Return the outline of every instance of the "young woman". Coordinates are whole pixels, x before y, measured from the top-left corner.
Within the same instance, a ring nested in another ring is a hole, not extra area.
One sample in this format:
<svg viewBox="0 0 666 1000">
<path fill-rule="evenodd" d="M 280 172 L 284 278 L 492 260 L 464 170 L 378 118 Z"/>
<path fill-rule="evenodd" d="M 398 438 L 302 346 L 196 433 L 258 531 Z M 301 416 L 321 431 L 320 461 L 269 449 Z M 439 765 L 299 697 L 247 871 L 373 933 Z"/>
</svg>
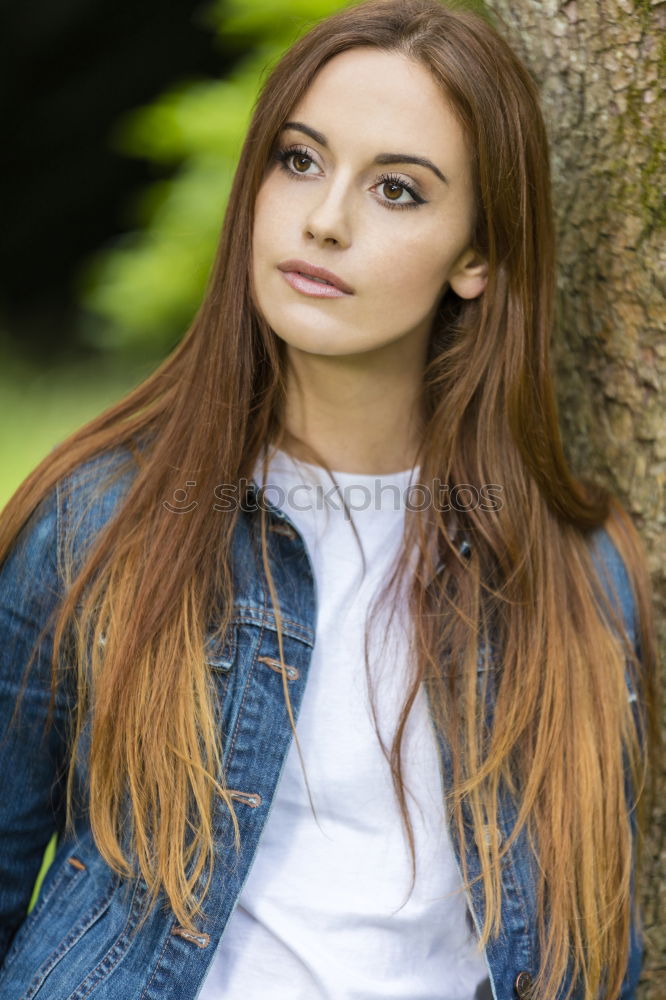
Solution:
<svg viewBox="0 0 666 1000">
<path fill-rule="evenodd" d="M 143 385 L 55 449 L 19 487 L 3 514 L 0 541 L 0 706 L 3 740 L 0 786 L 0 993 L 6 999 L 71 1000 L 398 998 L 633 998 L 643 953 L 636 899 L 638 823 L 654 725 L 655 641 L 645 557 L 628 515 L 602 487 L 574 480 L 563 458 L 549 370 L 555 255 L 547 144 L 535 83 L 496 30 L 477 14 L 430 0 L 372 1 L 330 16 L 292 46 L 264 83 L 243 149 L 207 294 L 184 340 Z M 25 915 L 45 846 L 56 829 L 59 847 L 31 914 Z"/>
</svg>

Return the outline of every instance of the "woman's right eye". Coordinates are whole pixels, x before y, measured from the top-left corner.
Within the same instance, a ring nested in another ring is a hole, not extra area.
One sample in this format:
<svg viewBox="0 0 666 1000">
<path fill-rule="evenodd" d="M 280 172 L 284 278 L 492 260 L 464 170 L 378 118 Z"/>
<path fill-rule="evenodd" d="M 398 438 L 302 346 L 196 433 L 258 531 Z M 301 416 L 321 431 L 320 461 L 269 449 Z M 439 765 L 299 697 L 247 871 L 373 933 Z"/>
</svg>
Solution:
<svg viewBox="0 0 666 1000">
<path fill-rule="evenodd" d="M 315 162 L 306 149 L 299 147 L 290 146 L 285 148 L 278 149 L 275 155 L 282 168 L 291 175 L 305 175 L 312 172 L 308 168 Z"/>
</svg>

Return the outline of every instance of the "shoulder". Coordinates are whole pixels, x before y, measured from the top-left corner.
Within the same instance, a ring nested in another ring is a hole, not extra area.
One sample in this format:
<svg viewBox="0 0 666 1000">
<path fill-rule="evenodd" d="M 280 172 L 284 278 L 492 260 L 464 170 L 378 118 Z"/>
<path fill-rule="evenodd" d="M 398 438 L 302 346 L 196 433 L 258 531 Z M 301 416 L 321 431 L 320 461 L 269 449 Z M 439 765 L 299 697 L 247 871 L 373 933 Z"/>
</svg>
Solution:
<svg viewBox="0 0 666 1000">
<path fill-rule="evenodd" d="M 101 453 L 87 459 L 62 476 L 46 491 L 18 530 L 2 561 L 4 565 L 10 558 L 20 564 L 55 568 L 60 563 L 63 550 L 67 542 L 82 546 L 97 533 L 120 507 L 127 495 L 139 468 L 135 449 L 123 446 Z"/>
<path fill-rule="evenodd" d="M 87 459 L 59 480 L 54 488 L 55 500 L 48 501 L 55 506 L 58 525 L 59 542 L 65 558 L 74 557 L 75 562 L 79 560 L 96 537 L 122 509 L 140 468 L 140 454 L 135 447 L 117 446 Z"/>
<path fill-rule="evenodd" d="M 118 446 L 87 459 L 59 480 L 57 484 L 58 501 L 63 512 L 71 519 L 80 521 L 83 529 L 84 523 L 94 529 L 114 512 L 129 490 L 139 468 L 135 452 L 127 446 Z"/>
</svg>

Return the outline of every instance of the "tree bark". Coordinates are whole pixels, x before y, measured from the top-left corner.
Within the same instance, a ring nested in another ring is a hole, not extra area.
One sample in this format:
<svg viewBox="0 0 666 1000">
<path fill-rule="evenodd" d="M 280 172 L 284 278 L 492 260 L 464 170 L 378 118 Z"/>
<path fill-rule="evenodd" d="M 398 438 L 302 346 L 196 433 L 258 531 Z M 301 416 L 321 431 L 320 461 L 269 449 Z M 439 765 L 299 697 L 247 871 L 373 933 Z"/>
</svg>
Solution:
<svg viewBox="0 0 666 1000">
<path fill-rule="evenodd" d="M 666 649 L 666 543 L 664 499 L 666 483 L 666 422 L 660 389 L 666 378 L 665 304 L 666 274 L 663 233 L 666 216 L 664 162 L 666 116 L 661 83 L 666 65 L 666 3 L 661 0 L 487 0 L 499 28 L 529 68 L 540 89 L 549 134 L 558 245 L 557 321 L 553 345 L 553 367 L 558 389 L 560 420 L 568 458 L 576 474 L 597 479 L 610 488 L 630 513 L 643 538 L 654 585 L 656 613 L 662 650 Z M 646 950 L 638 997 L 642 1000 L 666 998 L 666 850 L 665 809 L 656 805 L 647 844 L 641 894 Z M 666 803 L 666 774 L 660 772 L 657 802 Z"/>
</svg>

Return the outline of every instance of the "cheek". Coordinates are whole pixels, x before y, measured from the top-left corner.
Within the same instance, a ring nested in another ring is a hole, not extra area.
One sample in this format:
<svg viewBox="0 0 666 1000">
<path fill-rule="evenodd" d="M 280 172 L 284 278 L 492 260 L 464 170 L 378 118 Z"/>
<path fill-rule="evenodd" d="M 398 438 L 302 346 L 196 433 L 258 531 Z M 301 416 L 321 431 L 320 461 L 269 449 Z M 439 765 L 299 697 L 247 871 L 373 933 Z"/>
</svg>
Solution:
<svg viewBox="0 0 666 1000">
<path fill-rule="evenodd" d="M 378 262 L 378 273 L 381 277 L 378 288 L 386 302 L 391 301 L 391 307 L 405 311 L 429 308 L 433 299 L 443 288 L 446 281 L 449 256 L 442 245 L 441 237 L 429 238 L 422 236 L 406 240 L 383 240 Z"/>
<path fill-rule="evenodd" d="M 251 259 L 252 279 L 255 305 L 267 320 L 266 309 L 270 302 L 270 294 L 267 286 L 269 263 L 269 249 L 272 244 L 270 218 L 258 198 L 256 203 L 252 235 Z"/>
<path fill-rule="evenodd" d="M 270 296 L 270 283 L 274 278 L 273 271 L 281 252 L 284 248 L 284 239 L 285 225 L 276 211 L 275 200 L 268 197 L 268 193 L 262 187 L 256 199 L 252 232 L 252 242 L 251 255 L 253 278 L 256 297 L 259 301 L 260 306 L 265 307 L 267 303 L 263 300 Z"/>
<path fill-rule="evenodd" d="M 253 232 L 253 247 L 256 258 L 263 258 L 274 241 L 274 234 L 280 230 L 279 204 L 275 198 L 271 197 L 270 182 L 265 182 L 257 196 L 255 204 Z"/>
<path fill-rule="evenodd" d="M 270 220 L 266 212 L 262 210 L 258 206 L 253 227 L 252 242 L 253 257 L 255 268 L 261 265 L 265 260 L 267 250 L 271 242 L 271 231 Z"/>
</svg>

